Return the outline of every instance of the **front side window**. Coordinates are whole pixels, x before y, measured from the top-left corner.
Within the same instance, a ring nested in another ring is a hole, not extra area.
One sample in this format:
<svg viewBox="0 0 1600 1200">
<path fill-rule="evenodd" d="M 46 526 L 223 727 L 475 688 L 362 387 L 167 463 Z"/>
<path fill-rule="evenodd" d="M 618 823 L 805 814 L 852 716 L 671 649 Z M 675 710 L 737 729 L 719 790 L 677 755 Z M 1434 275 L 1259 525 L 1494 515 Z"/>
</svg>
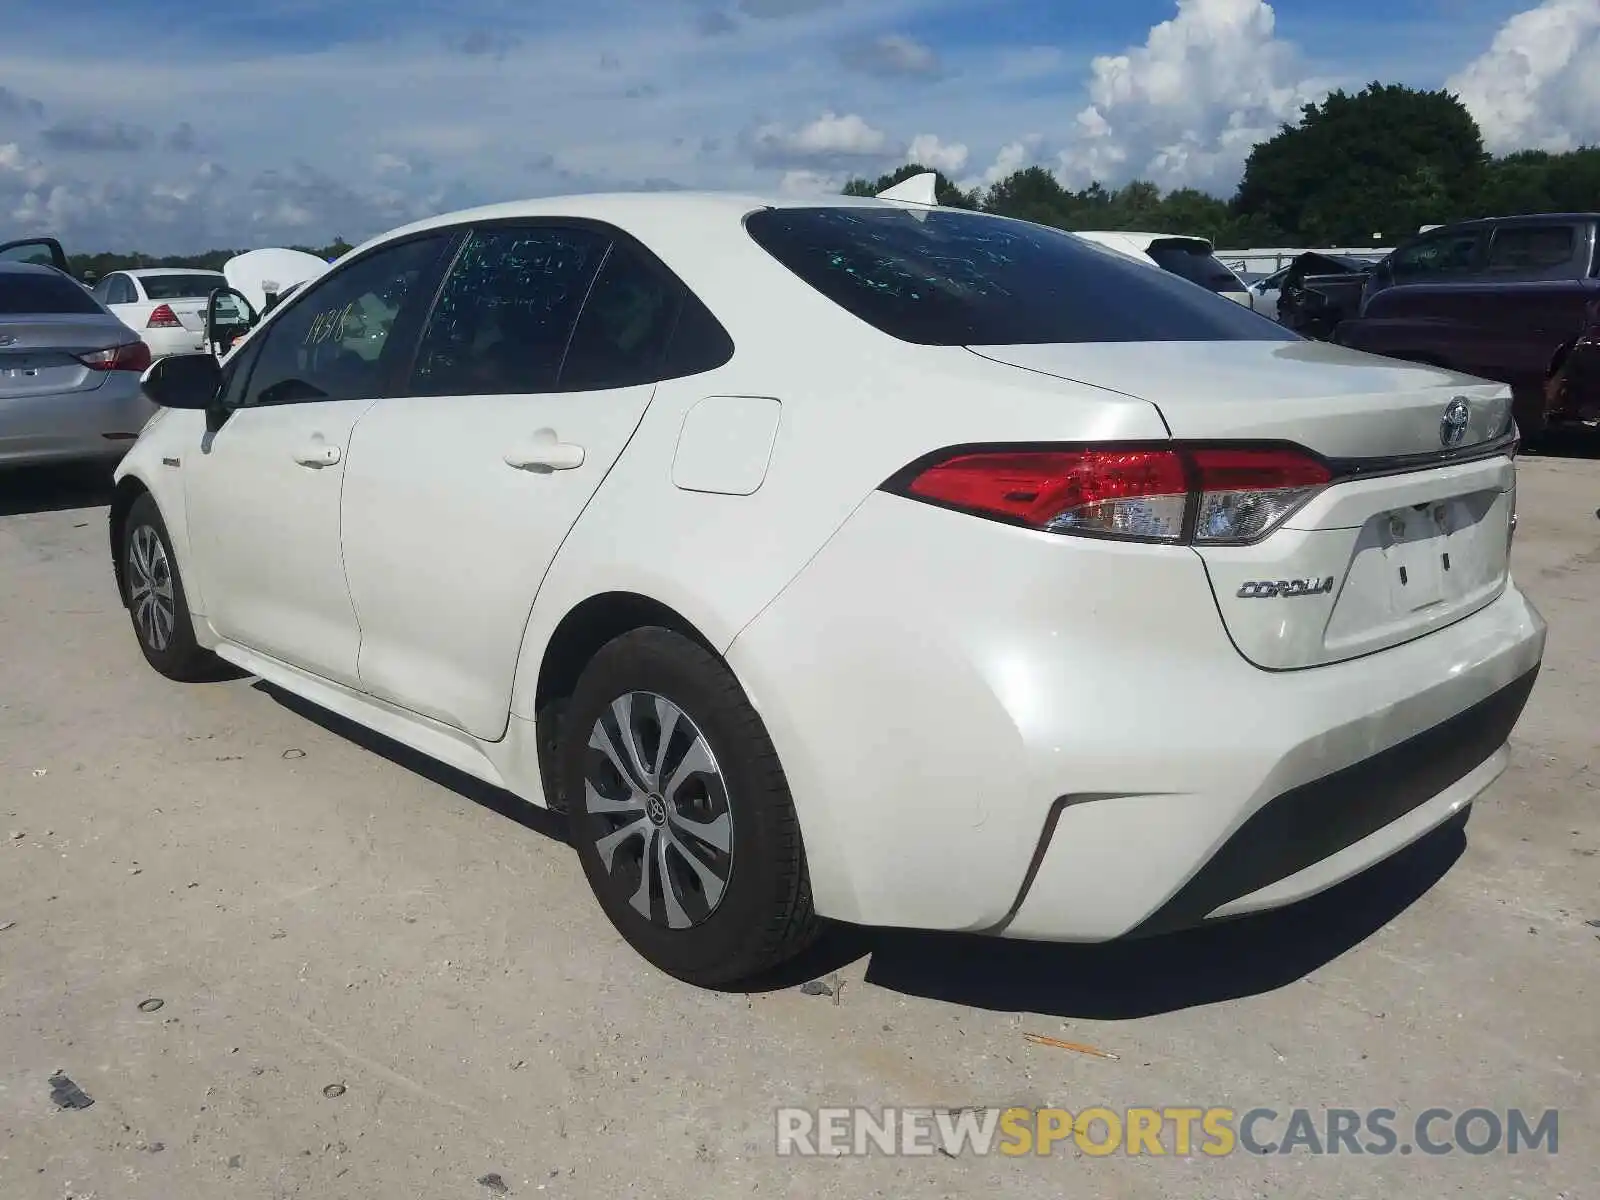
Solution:
<svg viewBox="0 0 1600 1200">
<path fill-rule="evenodd" d="M 447 239 L 437 234 L 379 249 L 325 277 L 261 331 L 262 344 L 245 393 L 247 406 L 330 400 L 372 398 L 383 393 L 391 360 L 385 353 L 397 322 L 426 304 L 429 298 L 420 284 L 430 279 Z"/>
<path fill-rule="evenodd" d="M 1474 230 L 1461 233 L 1436 235 L 1423 238 L 1395 252 L 1392 262 L 1392 270 L 1395 278 L 1416 282 L 1422 282 L 1467 274 L 1477 268 L 1482 240 L 1481 232 Z"/>
<path fill-rule="evenodd" d="M 747 217 L 746 228 L 757 243 L 804 282 L 853 315 L 899 340 L 926 345 L 989 345 L 1140 341 L 1299 340 L 1296 334 L 1242 306 L 1149 265 L 1099 249 L 1062 231 L 1026 222 L 951 210 L 913 211 L 870 207 L 769 208 Z"/>
<path fill-rule="evenodd" d="M 555 390 L 576 321 L 612 241 L 606 234 L 587 228 L 532 226 L 475 229 L 453 263 L 420 342 L 409 389 L 412 394 L 433 396 L 537 393 Z"/>
</svg>

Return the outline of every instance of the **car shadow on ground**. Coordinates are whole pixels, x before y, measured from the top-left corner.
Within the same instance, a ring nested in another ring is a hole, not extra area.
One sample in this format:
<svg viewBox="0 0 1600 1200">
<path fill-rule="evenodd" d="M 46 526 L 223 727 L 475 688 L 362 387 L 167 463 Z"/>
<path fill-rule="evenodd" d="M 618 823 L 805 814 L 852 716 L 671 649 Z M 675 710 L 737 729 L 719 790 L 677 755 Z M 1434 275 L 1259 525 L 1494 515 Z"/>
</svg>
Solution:
<svg viewBox="0 0 1600 1200">
<path fill-rule="evenodd" d="M 817 945 L 770 975 L 744 984 L 736 990 L 769 993 L 827 977 L 864 957 L 867 982 L 900 994 L 992 1011 L 1041 1013 L 1066 1018 L 1114 1020 L 1148 1016 L 1265 993 L 1294 982 L 1343 955 L 1393 920 L 1442 879 L 1466 848 L 1464 815 L 1351 881 L 1290 908 L 1151 939 L 1096 945 L 1065 945 L 828 924 Z M 565 844 L 569 843 L 565 819 L 325 710 L 266 682 L 253 685 L 298 715 L 525 828 Z"/>
<path fill-rule="evenodd" d="M 257 680 L 253 686 L 299 716 L 354 744 L 530 830 L 565 844 L 569 842 L 565 819 L 558 814 L 528 802 L 507 791 L 462 772 L 263 680 Z"/>
<path fill-rule="evenodd" d="M 1574 425 L 1558 425 L 1542 433 L 1523 448 L 1527 457 L 1584 459 L 1591 460 L 1600 459 L 1600 430 Z"/>
<path fill-rule="evenodd" d="M 1357 878 L 1289 908 L 1153 938 L 1094 945 L 1047 944 L 959 935 L 837 927 L 829 930 L 820 945 L 765 986 L 791 986 L 798 976 L 823 977 L 845 964 L 867 956 L 866 982 L 901 994 L 997 1012 L 1046 1014 L 1066 1018 L 1128 1020 L 1267 993 L 1295 982 L 1349 952 L 1401 914 L 1443 878 L 1465 849 L 1464 819 L 1458 818 Z"/>
<path fill-rule="evenodd" d="M 98 507 L 109 505 L 113 494 L 112 466 L 101 463 L 46 467 L 27 467 L 0 471 L 0 517 Z"/>
</svg>

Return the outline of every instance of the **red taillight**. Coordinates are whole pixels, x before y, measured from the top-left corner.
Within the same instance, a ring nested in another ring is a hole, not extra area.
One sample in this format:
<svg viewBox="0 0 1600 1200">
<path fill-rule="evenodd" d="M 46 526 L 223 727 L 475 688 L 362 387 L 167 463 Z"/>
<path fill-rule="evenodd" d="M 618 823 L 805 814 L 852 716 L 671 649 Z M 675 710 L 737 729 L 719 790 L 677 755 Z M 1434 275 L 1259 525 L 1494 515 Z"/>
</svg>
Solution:
<svg viewBox="0 0 1600 1200">
<path fill-rule="evenodd" d="M 1065 532 L 1094 532 L 1131 537 L 1176 540 L 1181 534 L 1188 489 L 1182 461 L 1171 449 L 1129 449 L 989 452 L 959 454 L 927 468 L 910 480 L 906 490 L 914 497 L 1042 529 Z"/>
<path fill-rule="evenodd" d="M 149 349 L 143 342 L 134 342 L 78 356 L 79 360 L 90 369 L 100 371 L 133 371 L 142 372 L 151 366 L 152 359 Z"/>
<path fill-rule="evenodd" d="M 1145 541 L 1233 544 L 1255 541 L 1275 529 L 1333 477 L 1327 466 L 1308 452 L 1292 447 L 1184 445 L 959 451 L 903 474 L 887 486 L 914 498 L 1045 531 Z"/>
<path fill-rule="evenodd" d="M 147 328 L 182 328 L 181 322 L 168 304 L 163 303 L 157 306 L 152 312 L 147 322 Z"/>
</svg>

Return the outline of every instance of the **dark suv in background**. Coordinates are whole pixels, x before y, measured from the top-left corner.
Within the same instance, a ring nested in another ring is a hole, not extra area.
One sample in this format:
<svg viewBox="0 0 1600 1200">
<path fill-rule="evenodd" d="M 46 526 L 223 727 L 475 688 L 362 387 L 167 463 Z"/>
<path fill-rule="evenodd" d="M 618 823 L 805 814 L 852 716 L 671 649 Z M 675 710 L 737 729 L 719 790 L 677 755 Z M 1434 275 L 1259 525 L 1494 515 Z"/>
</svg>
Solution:
<svg viewBox="0 0 1600 1200">
<path fill-rule="evenodd" d="M 1535 435 L 1554 422 L 1600 420 L 1600 301 L 1600 213 L 1483 218 L 1434 229 L 1404 242 L 1372 270 L 1363 287 L 1359 315 L 1338 325 L 1332 340 L 1363 351 L 1437 365 L 1506 383 L 1514 389 L 1516 421 L 1525 435 Z"/>
</svg>

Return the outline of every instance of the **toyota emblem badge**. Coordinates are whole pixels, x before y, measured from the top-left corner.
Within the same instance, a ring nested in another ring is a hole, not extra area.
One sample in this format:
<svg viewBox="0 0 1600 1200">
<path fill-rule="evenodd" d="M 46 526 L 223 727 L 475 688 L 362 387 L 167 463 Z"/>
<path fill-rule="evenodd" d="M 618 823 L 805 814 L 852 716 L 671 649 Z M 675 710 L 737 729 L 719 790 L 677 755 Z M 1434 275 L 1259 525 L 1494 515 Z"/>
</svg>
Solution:
<svg viewBox="0 0 1600 1200">
<path fill-rule="evenodd" d="M 1440 436 L 1441 444 L 1446 447 L 1454 447 L 1460 445 L 1465 438 L 1470 418 L 1470 407 L 1466 398 L 1458 396 L 1450 401 L 1445 410 L 1440 425 Z"/>
</svg>

